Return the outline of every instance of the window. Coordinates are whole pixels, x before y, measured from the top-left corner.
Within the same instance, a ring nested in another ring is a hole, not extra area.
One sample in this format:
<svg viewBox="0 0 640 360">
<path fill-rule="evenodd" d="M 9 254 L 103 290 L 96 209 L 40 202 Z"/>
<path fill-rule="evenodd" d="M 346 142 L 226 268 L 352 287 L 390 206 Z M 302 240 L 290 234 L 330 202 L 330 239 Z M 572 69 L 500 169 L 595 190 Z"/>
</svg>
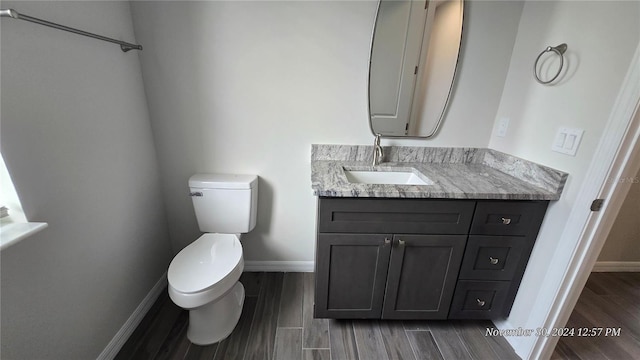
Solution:
<svg viewBox="0 0 640 360">
<path fill-rule="evenodd" d="M 17 193 L 15 187 L 9 174 L 2 155 L 0 153 L 0 251 L 36 233 L 47 227 L 47 223 L 35 222 L 28 222 L 25 215 Z"/>
<path fill-rule="evenodd" d="M 7 222 L 27 222 L 26 218 L 22 209 L 22 207 L 13 183 L 8 172 L 3 156 L 0 155 L 0 217 L 3 224 Z"/>
</svg>

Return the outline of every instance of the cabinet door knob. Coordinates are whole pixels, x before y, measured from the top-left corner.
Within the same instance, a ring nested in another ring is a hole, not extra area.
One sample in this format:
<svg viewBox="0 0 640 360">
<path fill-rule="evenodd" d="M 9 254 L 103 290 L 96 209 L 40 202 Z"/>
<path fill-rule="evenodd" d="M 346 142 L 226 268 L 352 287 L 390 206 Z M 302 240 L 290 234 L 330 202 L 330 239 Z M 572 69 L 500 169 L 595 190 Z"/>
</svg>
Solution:
<svg viewBox="0 0 640 360">
<path fill-rule="evenodd" d="M 388 245 L 392 242 L 391 241 L 389 238 L 385 237 L 384 241 L 384 245 Z"/>
<path fill-rule="evenodd" d="M 490 258 L 490 262 L 493 266 L 494 265 L 498 264 L 499 260 L 500 259 L 496 258 L 490 257 L 489 260 Z"/>
<path fill-rule="evenodd" d="M 503 224 L 508 225 L 511 223 L 511 218 L 506 218 L 502 217 L 501 219 Z"/>
<path fill-rule="evenodd" d="M 404 247 L 405 245 L 405 241 L 401 239 L 398 239 L 398 242 L 399 246 Z"/>
<path fill-rule="evenodd" d="M 477 302 L 477 303 L 479 307 L 483 307 L 485 305 L 485 301 L 478 298 L 477 300 L 476 298 Z"/>
</svg>

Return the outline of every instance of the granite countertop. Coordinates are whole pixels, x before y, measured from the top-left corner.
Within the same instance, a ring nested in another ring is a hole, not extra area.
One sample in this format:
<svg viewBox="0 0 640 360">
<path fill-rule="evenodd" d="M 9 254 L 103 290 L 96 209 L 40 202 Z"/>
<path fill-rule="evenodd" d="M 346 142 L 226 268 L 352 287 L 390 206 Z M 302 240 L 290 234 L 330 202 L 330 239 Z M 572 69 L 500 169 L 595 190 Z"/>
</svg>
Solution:
<svg viewBox="0 0 640 360">
<path fill-rule="evenodd" d="M 457 148 L 385 147 L 385 160 L 390 160 L 375 167 L 371 165 L 372 146 L 332 145 L 312 145 L 311 173 L 312 187 L 316 196 L 337 197 L 431 198 L 527 200 L 559 200 L 568 174 L 491 149 Z M 344 169 L 351 170 L 382 171 L 403 171 L 414 172 L 418 177 L 427 178 L 434 183 L 430 185 L 398 185 L 351 183 L 346 177 Z"/>
</svg>

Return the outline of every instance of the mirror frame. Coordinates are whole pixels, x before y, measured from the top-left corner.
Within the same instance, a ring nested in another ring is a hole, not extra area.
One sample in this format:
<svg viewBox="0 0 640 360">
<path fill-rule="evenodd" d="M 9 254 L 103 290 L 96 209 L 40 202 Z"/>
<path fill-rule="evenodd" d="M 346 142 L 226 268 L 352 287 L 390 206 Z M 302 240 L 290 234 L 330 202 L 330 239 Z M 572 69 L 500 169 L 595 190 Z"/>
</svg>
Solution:
<svg viewBox="0 0 640 360">
<path fill-rule="evenodd" d="M 454 86 L 456 85 L 457 75 L 461 57 L 465 34 L 464 29 L 466 9 L 466 0 L 461 0 L 462 11 L 461 32 L 460 40 L 456 62 L 452 79 L 443 109 L 434 129 L 430 134 L 422 136 L 416 135 L 382 135 L 375 132 L 372 125 L 371 116 L 371 92 L 370 88 L 371 80 L 371 65 L 375 35 L 380 6 L 382 0 L 378 0 L 374 20 L 374 24 L 371 36 L 368 67 L 367 90 L 367 112 L 370 131 L 375 136 L 380 136 L 380 138 L 397 139 L 429 139 L 433 137 L 438 133 L 445 116 L 448 111 L 450 101 Z"/>
</svg>

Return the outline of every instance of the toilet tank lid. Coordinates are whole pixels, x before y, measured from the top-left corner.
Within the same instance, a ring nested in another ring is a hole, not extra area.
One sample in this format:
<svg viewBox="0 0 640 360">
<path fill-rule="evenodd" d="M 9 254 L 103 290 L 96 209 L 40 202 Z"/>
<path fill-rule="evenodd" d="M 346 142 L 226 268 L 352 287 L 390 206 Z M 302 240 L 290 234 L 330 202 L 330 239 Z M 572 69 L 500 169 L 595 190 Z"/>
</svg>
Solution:
<svg viewBox="0 0 640 360">
<path fill-rule="evenodd" d="M 218 189 L 247 189 L 256 188 L 258 181 L 258 175 L 234 174 L 225 174 L 203 173 L 193 175 L 189 179 L 189 187 L 195 188 Z"/>
</svg>

